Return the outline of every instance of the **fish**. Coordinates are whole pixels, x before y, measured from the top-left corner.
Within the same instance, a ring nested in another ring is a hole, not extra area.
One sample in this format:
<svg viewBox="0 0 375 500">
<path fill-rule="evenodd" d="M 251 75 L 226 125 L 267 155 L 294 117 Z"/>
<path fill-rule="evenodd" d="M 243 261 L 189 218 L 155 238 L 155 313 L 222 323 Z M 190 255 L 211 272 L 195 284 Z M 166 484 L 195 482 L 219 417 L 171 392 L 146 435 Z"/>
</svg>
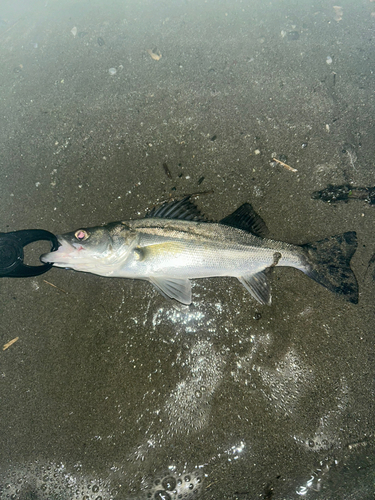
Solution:
<svg viewBox="0 0 375 500">
<path fill-rule="evenodd" d="M 107 277 L 138 279 L 147 280 L 165 297 L 187 305 L 192 303 L 191 279 L 219 277 L 236 277 L 259 304 L 271 304 L 271 292 L 269 280 L 270 270 L 282 266 L 296 268 L 329 290 L 355 305 L 358 301 L 358 285 L 355 275 L 350 266 L 350 261 L 357 248 L 357 239 L 355 231 L 350 231 L 312 243 L 296 245 L 268 238 L 268 230 L 264 221 L 255 211 L 250 203 L 246 203 L 216 223 L 201 214 L 189 195 L 180 200 L 165 202 L 160 207 L 154 208 L 142 218 L 110 223 L 95 227 L 83 228 L 57 236 L 59 245 L 57 250 L 42 255 L 41 261 L 55 266 Z"/>
</svg>

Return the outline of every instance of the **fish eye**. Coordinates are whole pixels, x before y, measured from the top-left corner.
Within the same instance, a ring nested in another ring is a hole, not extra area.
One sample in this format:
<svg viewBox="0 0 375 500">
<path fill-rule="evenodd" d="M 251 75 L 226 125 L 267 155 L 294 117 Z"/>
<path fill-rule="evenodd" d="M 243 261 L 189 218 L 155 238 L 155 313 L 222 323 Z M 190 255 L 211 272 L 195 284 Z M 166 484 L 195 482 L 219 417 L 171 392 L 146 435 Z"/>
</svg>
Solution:
<svg viewBox="0 0 375 500">
<path fill-rule="evenodd" d="M 79 241 L 85 241 L 89 236 L 89 234 L 84 230 L 77 230 L 75 233 L 75 238 Z"/>
</svg>

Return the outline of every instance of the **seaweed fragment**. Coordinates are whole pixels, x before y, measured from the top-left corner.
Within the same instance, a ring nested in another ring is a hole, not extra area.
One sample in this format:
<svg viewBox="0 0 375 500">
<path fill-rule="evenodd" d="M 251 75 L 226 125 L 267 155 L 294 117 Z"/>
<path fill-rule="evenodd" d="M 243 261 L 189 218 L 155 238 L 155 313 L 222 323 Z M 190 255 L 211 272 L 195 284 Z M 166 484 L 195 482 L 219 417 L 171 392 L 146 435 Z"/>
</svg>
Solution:
<svg viewBox="0 0 375 500">
<path fill-rule="evenodd" d="M 170 170 L 166 162 L 163 163 L 163 168 L 166 175 L 169 179 L 172 179 L 172 175 Z"/>
<path fill-rule="evenodd" d="M 318 191 L 312 192 L 312 199 L 319 199 L 324 202 L 329 203 L 343 202 L 347 203 L 351 200 L 363 200 L 371 205 L 375 205 L 375 187 L 356 187 L 349 184 L 345 184 L 341 185 L 328 185 L 325 189 Z"/>
<path fill-rule="evenodd" d="M 369 260 L 366 271 L 364 276 L 366 277 L 368 272 L 370 269 L 371 267 L 372 271 L 371 276 L 373 281 L 375 281 L 375 268 L 373 267 L 375 263 L 375 254 L 373 254 Z"/>
</svg>

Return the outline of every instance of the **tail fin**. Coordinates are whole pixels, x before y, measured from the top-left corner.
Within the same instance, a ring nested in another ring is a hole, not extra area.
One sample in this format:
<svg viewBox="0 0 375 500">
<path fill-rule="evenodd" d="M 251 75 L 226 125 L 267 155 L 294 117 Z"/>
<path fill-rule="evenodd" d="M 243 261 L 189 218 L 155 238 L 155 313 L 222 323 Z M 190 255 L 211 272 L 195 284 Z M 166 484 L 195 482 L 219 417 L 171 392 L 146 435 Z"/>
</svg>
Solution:
<svg viewBox="0 0 375 500">
<path fill-rule="evenodd" d="M 333 292 L 342 295 L 346 300 L 355 304 L 358 303 L 358 284 L 355 276 L 350 267 L 350 261 L 357 248 L 357 242 L 356 233 L 353 231 L 334 236 L 314 243 L 302 245 L 307 262 L 305 273 L 314 280 Z"/>
</svg>

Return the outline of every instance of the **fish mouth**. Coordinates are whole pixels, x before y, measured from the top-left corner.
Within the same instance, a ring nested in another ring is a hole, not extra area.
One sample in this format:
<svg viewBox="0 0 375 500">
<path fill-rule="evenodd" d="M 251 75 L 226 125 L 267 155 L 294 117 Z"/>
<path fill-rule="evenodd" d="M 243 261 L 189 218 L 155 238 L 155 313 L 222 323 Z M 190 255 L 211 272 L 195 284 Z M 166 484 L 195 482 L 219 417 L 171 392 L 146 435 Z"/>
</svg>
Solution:
<svg viewBox="0 0 375 500">
<path fill-rule="evenodd" d="M 77 252 L 78 254 L 79 249 L 74 246 L 67 241 L 62 236 L 58 235 L 57 238 L 59 246 L 57 250 L 44 254 L 40 258 L 41 262 L 46 263 L 51 263 L 59 267 L 69 267 L 72 263 L 73 259 L 75 259 Z"/>
<path fill-rule="evenodd" d="M 49 263 L 56 267 L 64 268 L 87 272 L 92 272 L 98 267 L 97 259 L 93 252 L 85 248 L 81 243 L 72 241 L 72 243 L 63 236 L 57 235 L 59 246 L 57 250 L 41 255 L 40 260 L 44 263 Z"/>
</svg>

